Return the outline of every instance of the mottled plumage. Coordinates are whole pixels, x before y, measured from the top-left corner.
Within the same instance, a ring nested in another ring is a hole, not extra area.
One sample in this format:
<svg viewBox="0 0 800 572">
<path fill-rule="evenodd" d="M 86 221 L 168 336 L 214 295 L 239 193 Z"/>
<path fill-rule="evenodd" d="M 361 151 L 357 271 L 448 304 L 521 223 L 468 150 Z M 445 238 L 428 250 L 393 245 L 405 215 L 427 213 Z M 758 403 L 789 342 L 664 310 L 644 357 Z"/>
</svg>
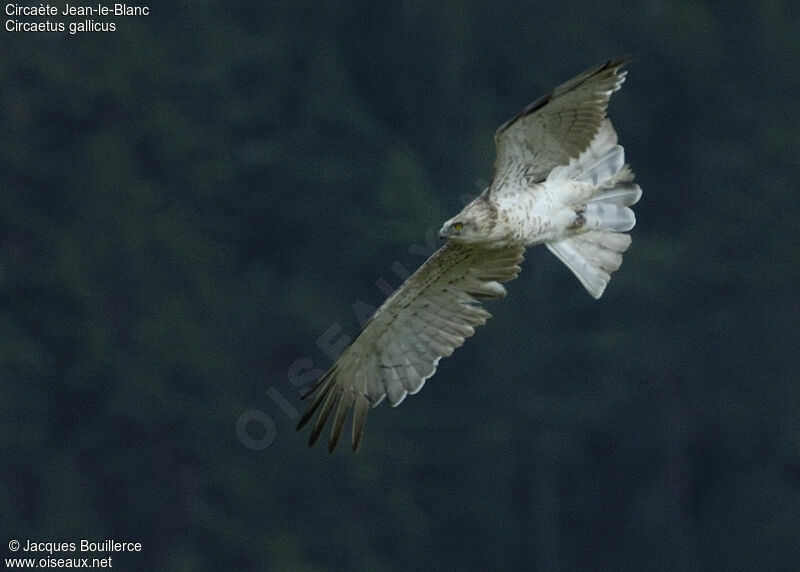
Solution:
<svg viewBox="0 0 800 572">
<path fill-rule="evenodd" d="M 309 438 L 312 446 L 332 417 L 328 446 L 331 451 L 336 447 L 349 414 L 353 410 L 352 450 L 356 451 L 361 443 L 367 411 L 386 399 L 393 407 L 421 389 L 425 381 L 434 374 L 440 358 L 448 356 L 491 316 L 479 302 L 506 296 L 502 283 L 517 277 L 526 247 L 544 243 L 578 278 L 592 296 L 599 299 L 630 243 L 628 232 L 636 222 L 631 207 L 642 194 L 624 160 L 624 151 L 605 112 L 611 95 L 624 82 L 623 60 L 611 60 L 570 80 L 532 104 L 498 129 L 495 138 L 497 156 L 492 184 L 457 215 L 444 223 L 439 235 L 448 242 L 434 254 L 388 298 L 345 351 L 306 396 L 317 393 L 298 424 L 299 430 L 318 414 Z"/>
</svg>

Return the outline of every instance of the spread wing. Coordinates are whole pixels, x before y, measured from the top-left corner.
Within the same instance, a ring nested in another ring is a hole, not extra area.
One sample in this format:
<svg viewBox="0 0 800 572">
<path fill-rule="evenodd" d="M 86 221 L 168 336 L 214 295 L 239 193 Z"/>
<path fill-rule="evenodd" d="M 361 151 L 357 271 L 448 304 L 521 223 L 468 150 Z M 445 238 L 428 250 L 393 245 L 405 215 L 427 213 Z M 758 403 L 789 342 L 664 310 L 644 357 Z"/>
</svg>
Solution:
<svg viewBox="0 0 800 572">
<path fill-rule="evenodd" d="M 514 279 L 519 272 L 524 250 L 521 246 L 489 249 L 460 244 L 450 241 L 435 253 L 389 297 L 329 370 L 305 396 L 317 394 L 298 424 L 298 431 L 319 411 L 308 445 L 314 445 L 332 414 L 333 421 L 328 443 L 329 452 L 337 445 L 349 412 L 353 409 L 352 448 L 356 452 L 361 442 L 367 411 L 386 398 L 392 407 L 400 404 L 407 395 L 418 392 L 426 380 L 434 374 L 440 358 L 448 356 L 474 333 L 474 328 L 484 323 L 491 315 L 479 303 L 484 299 L 503 297 L 506 289 L 499 283 Z"/>
<path fill-rule="evenodd" d="M 515 117 L 500 126 L 495 135 L 496 152 L 495 175 L 489 192 L 500 192 L 507 182 L 515 182 L 524 178 L 526 184 L 543 181 L 554 167 L 567 164 L 587 148 L 602 124 L 611 94 L 621 86 L 627 72 L 620 70 L 628 62 L 624 59 L 616 59 L 608 61 L 573 78 L 531 104 Z"/>
</svg>

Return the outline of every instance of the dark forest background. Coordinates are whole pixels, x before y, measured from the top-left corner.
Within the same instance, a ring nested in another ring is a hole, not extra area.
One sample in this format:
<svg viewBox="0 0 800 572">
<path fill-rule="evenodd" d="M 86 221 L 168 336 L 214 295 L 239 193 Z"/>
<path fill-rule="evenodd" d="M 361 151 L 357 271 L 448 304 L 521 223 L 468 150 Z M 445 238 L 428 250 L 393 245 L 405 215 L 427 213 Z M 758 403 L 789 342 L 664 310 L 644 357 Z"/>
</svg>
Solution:
<svg viewBox="0 0 800 572">
<path fill-rule="evenodd" d="M 796 570 L 800 564 L 800 299 L 800 228 L 798 224 L 800 49 L 800 7 L 785 1 L 508 2 L 177 2 L 150 7 L 148 18 L 118 18 L 115 33 L 0 33 L 0 547 L 10 540 L 61 541 L 116 539 L 143 543 L 141 555 L 116 555 L 114 568 L 149 570 L 523 570 Z M 543 248 L 532 249 L 506 300 L 488 305 L 495 317 L 442 366 L 423 391 L 393 410 L 384 405 L 371 412 L 360 454 L 306 448 L 307 433 L 294 433 L 301 389 L 330 364 L 338 343 L 357 332 L 364 313 L 425 259 L 433 232 L 492 176 L 494 128 L 541 94 L 591 65 L 621 53 L 637 56 L 623 89 L 612 99 L 611 114 L 643 191 L 632 247 L 600 302 L 592 301 L 569 271 Z"/>
</svg>

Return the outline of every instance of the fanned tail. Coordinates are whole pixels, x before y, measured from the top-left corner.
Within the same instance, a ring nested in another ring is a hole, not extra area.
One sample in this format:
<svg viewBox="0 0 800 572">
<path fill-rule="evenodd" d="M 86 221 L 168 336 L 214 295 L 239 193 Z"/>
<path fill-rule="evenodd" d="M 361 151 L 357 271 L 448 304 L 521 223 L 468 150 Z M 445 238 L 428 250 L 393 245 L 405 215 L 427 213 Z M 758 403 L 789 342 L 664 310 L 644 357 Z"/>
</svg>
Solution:
<svg viewBox="0 0 800 572">
<path fill-rule="evenodd" d="M 566 179 L 591 183 L 598 188 L 579 213 L 582 218 L 575 235 L 553 242 L 546 243 L 547 247 L 572 271 L 594 298 L 601 297 L 610 279 L 610 275 L 620 267 L 623 254 L 631 244 L 631 238 L 627 233 L 635 226 L 636 219 L 631 207 L 641 198 L 641 188 L 633 182 L 634 176 L 629 167 L 625 164 L 623 147 L 617 144 L 617 136 L 610 122 L 606 120 L 587 150 L 567 165 L 554 169 L 547 179 Z"/>
<path fill-rule="evenodd" d="M 622 255 L 630 245 L 631 239 L 629 235 L 612 231 L 588 231 L 574 237 L 551 243 L 546 243 L 547 247 L 575 274 L 589 293 L 596 299 L 601 297 L 610 279 L 610 275 L 620 267 L 622 260 Z"/>
</svg>

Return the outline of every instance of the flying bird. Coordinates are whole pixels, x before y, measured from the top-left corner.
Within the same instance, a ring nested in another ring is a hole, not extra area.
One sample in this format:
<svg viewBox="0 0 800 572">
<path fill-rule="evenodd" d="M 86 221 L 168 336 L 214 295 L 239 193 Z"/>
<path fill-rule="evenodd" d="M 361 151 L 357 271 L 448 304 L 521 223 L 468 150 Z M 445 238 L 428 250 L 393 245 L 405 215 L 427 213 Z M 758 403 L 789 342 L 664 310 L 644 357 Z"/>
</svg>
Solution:
<svg viewBox="0 0 800 572">
<path fill-rule="evenodd" d="M 352 449 L 356 453 L 361 443 L 368 410 L 386 399 L 392 407 L 399 405 L 407 395 L 417 393 L 434 373 L 441 358 L 449 356 L 491 316 L 480 302 L 506 296 L 503 284 L 517 277 L 525 248 L 542 243 L 572 271 L 592 297 L 601 298 L 612 273 L 618 269 L 632 240 L 627 233 L 636 225 L 632 207 L 641 195 L 606 111 L 612 93 L 619 89 L 626 76 L 624 59 L 612 59 L 579 75 L 527 106 L 521 113 L 499 127 L 495 135 L 496 157 L 494 178 L 486 189 L 455 216 L 445 222 L 438 234 L 446 242 L 385 301 L 329 370 L 303 397 L 315 396 L 297 425 L 298 431 L 318 413 L 308 443 L 313 446 L 332 417 L 327 449 L 332 452 L 340 438 L 347 418 L 352 410 Z"/>
</svg>

